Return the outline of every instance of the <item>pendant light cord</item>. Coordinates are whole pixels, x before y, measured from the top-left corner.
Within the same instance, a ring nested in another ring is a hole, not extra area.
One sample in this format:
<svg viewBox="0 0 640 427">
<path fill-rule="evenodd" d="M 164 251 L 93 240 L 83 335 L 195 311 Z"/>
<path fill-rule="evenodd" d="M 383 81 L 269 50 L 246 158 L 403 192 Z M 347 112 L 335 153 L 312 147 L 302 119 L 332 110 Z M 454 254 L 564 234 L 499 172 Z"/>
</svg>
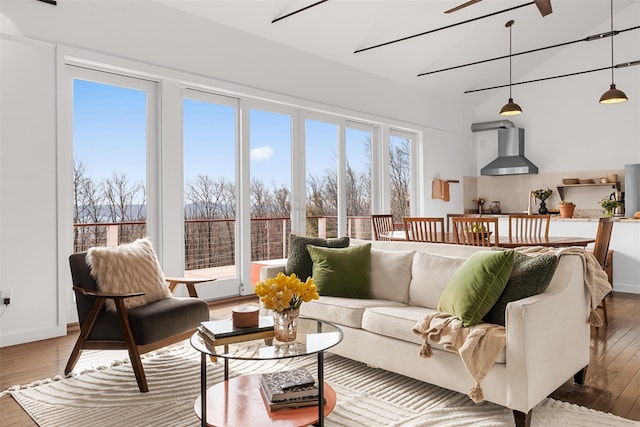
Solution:
<svg viewBox="0 0 640 427">
<path fill-rule="evenodd" d="M 510 25 L 509 28 L 509 39 L 510 41 L 509 50 L 509 98 L 512 99 L 512 25 Z"/>
<path fill-rule="evenodd" d="M 611 42 L 611 66 L 612 84 L 614 84 L 614 40 L 613 42 L 614 35 L 613 30 L 614 32 L 613 17 L 613 0 L 610 0 L 610 6 L 611 36 L 610 34 Z"/>
</svg>

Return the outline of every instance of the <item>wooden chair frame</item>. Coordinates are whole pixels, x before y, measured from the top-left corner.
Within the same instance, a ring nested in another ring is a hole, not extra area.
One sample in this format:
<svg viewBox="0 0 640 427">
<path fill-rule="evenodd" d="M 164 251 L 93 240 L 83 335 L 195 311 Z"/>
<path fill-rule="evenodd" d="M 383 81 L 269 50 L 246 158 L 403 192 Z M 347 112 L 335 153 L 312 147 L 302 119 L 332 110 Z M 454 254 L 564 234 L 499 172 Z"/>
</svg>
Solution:
<svg viewBox="0 0 640 427">
<path fill-rule="evenodd" d="M 444 218 L 434 217 L 406 217 L 403 218 L 406 240 L 411 241 L 421 242 L 444 243 Z"/>
<path fill-rule="evenodd" d="M 524 238 L 539 238 L 541 237 L 548 238 L 550 219 L 551 215 L 509 214 L 509 237 L 510 241 L 513 237 Z"/>
<path fill-rule="evenodd" d="M 607 267 L 607 258 L 614 221 L 612 217 L 600 217 L 597 231 L 594 245 L 593 254 L 602 268 L 606 271 Z M 606 326 L 608 324 L 608 320 L 606 304 L 606 295 L 605 297 L 597 308 L 601 308 L 603 310 L 604 322 Z"/>
<path fill-rule="evenodd" d="M 377 214 L 371 215 L 373 236 L 374 240 L 385 241 L 400 240 L 389 236 L 385 236 L 385 233 L 390 233 L 394 231 L 394 227 L 393 216 L 390 214 Z"/>
<path fill-rule="evenodd" d="M 65 374 L 69 374 L 75 366 L 81 355 L 82 350 L 113 350 L 124 349 L 128 350 L 130 360 L 140 392 L 148 392 L 148 386 L 140 355 L 187 339 L 194 333 L 196 329 L 145 345 L 137 345 L 130 326 L 127 309 L 124 303 L 124 299 L 143 295 L 143 292 L 123 294 L 108 293 L 99 291 L 90 291 L 74 285 L 73 290 L 77 293 L 96 298 L 88 316 L 81 328 L 79 336 L 75 344 L 65 368 Z M 107 299 L 113 299 L 116 306 L 118 320 L 123 337 L 123 341 L 87 340 Z"/>
<path fill-rule="evenodd" d="M 453 243 L 465 245 L 490 247 L 491 246 L 499 246 L 499 240 L 498 217 L 451 217 L 453 228 Z M 486 232 L 477 232 L 472 229 L 474 224 L 485 227 Z M 487 232 L 491 232 L 488 236 Z"/>
</svg>

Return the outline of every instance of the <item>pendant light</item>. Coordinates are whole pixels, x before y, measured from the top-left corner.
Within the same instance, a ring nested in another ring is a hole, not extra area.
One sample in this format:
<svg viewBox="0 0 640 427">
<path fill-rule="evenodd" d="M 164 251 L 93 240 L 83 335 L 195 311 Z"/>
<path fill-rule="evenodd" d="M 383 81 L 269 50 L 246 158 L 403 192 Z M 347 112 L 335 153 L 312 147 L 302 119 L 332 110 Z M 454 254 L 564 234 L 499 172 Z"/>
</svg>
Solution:
<svg viewBox="0 0 640 427">
<path fill-rule="evenodd" d="M 509 38 L 510 42 L 509 51 L 509 96 L 508 103 L 504 105 L 500 111 L 500 115 L 506 116 L 510 116 L 517 115 L 522 113 L 521 107 L 517 104 L 513 102 L 512 93 L 511 94 L 512 84 L 512 68 L 511 64 L 512 60 L 512 36 L 511 28 L 514 23 L 514 20 L 509 20 L 505 25 L 505 27 L 509 28 Z"/>
<path fill-rule="evenodd" d="M 599 102 L 602 104 L 608 104 L 619 103 L 627 101 L 628 99 L 626 95 L 623 91 L 617 89 L 614 82 L 614 69 L 613 40 L 614 36 L 613 23 L 613 0 L 610 0 L 610 11 L 611 31 L 610 35 L 611 41 L 611 69 L 612 81 L 609 89 L 601 96 Z"/>
</svg>

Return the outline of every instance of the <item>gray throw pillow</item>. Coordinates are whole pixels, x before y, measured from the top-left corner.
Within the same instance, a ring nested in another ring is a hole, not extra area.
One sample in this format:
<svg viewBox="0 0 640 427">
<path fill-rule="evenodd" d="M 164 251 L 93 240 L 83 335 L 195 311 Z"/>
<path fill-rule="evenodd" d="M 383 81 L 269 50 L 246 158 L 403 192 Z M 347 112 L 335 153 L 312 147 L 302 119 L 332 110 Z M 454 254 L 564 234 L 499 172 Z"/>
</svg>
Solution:
<svg viewBox="0 0 640 427">
<path fill-rule="evenodd" d="M 291 234 L 289 240 L 289 250 L 287 262 L 285 268 L 285 274 L 288 275 L 295 273 L 298 278 L 303 281 L 312 276 L 313 262 L 307 249 L 307 245 L 334 248 L 344 248 L 349 246 L 350 242 L 349 237 L 327 239 L 306 237 Z"/>
<path fill-rule="evenodd" d="M 515 251 L 514 265 L 509 279 L 504 290 L 498 300 L 487 314 L 483 318 L 484 322 L 501 325 L 505 326 L 506 307 L 509 302 L 518 300 L 544 292 L 547 288 L 555 272 L 558 262 L 558 257 L 552 254 L 545 254 L 533 257 Z"/>
</svg>

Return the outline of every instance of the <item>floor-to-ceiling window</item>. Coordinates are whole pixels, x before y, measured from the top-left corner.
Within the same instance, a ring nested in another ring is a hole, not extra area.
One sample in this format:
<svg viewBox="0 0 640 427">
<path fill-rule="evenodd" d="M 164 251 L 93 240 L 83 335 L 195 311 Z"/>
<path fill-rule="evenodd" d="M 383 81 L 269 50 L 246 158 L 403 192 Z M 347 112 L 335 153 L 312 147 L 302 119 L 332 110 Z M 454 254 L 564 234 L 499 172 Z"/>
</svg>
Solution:
<svg viewBox="0 0 640 427">
<path fill-rule="evenodd" d="M 115 246 L 120 243 L 132 241 L 148 234 L 147 225 L 148 192 L 147 171 L 148 148 L 153 139 L 155 120 L 153 105 L 156 85 L 148 81 L 78 68 L 73 71 L 73 212 L 74 252 L 82 251 L 92 246 L 101 245 Z"/>
<path fill-rule="evenodd" d="M 218 278 L 215 286 L 204 286 L 206 298 L 230 296 L 239 288 L 242 293 L 252 292 L 245 286 L 254 281 L 261 261 L 287 256 L 287 238 L 290 232 L 323 237 L 350 236 L 356 238 L 370 238 L 370 214 L 375 210 L 392 210 L 399 218 L 409 214 L 412 174 L 411 152 L 416 134 L 390 131 L 383 125 L 261 100 L 217 94 L 214 88 L 190 89 L 187 83 L 131 77 L 72 66 L 73 72 L 74 210 L 75 250 L 83 250 L 92 245 L 117 244 L 147 235 L 152 237 L 157 250 L 165 249 L 169 254 L 161 262 L 169 264 L 171 271 L 179 271 L 183 254 L 185 275 Z M 177 224 L 181 205 L 184 211 L 183 224 Z M 162 85 L 163 98 L 156 93 L 158 85 Z M 221 288 L 219 296 L 207 291 Z"/>
<path fill-rule="evenodd" d="M 308 118 L 305 120 L 304 139 L 306 158 L 305 164 L 306 172 L 306 235 L 316 237 L 336 237 L 338 233 L 338 155 L 339 125 L 335 123 Z"/>
<path fill-rule="evenodd" d="M 187 91 L 183 101 L 183 160 L 184 182 L 184 219 L 185 271 L 194 276 L 228 279 L 238 277 L 237 238 L 238 191 L 237 180 L 238 124 L 238 100 L 197 91 Z"/>
<path fill-rule="evenodd" d="M 251 259 L 251 283 L 255 283 L 259 278 L 260 261 L 287 257 L 287 242 L 291 227 L 290 221 L 292 196 L 291 192 L 292 114 L 259 108 L 249 108 L 249 151 L 250 189 Z"/>
<path fill-rule="evenodd" d="M 355 123 L 347 123 L 345 135 L 345 177 L 344 188 L 347 222 L 347 235 L 361 239 L 371 239 L 371 223 L 370 216 L 372 212 L 372 158 L 374 139 L 374 130 L 371 126 Z"/>
<path fill-rule="evenodd" d="M 389 136 L 389 162 L 385 166 L 388 170 L 390 179 L 389 183 L 390 187 L 390 211 L 394 217 L 394 221 L 398 223 L 401 222 L 403 217 L 411 215 L 412 172 L 411 161 L 411 148 L 412 140 L 416 137 L 412 134 L 396 131 L 392 131 Z"/>
</svg>

